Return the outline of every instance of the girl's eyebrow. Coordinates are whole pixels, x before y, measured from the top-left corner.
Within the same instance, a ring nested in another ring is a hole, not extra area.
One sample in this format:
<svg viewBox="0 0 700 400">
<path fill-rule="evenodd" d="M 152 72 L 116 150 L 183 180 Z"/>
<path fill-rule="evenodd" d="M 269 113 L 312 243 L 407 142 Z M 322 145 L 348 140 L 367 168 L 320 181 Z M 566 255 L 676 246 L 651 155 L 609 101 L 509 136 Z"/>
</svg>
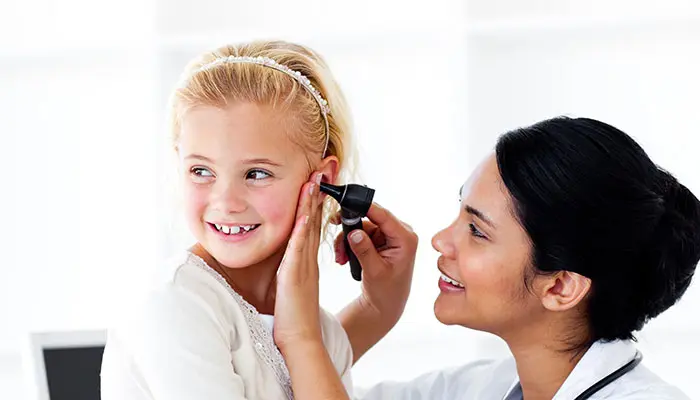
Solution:
<svg viewBox="0 0 700 400">
<path fill-rule="evenodd" d="M 252 159 L 247 159 L 242 161 L 243 164 L 264 164 L 272 166 L 280 167 L 282 165 L 278 163 L 266 158 L 254 158 Z"/>
<path fill-rule="evenodd" d="M 266 158 L 255 158 L 251 159 L 244 159 L 241 163 L 245 165 L 264 164 L 271 166 L 279 167 L 283 166 L 281 164 Z M 196 154 L 190 154 L 185 157 L 185 159 L 195 159 L 207 162 L 213 164 L 215 164 L 214 160 L 202 155 Z"/>
<path fill-rule="evenodd" d="M 211 159 L 201 155 L 195 154 L 190 154 L 186 156 L 185 159 L 196 159 L 200 160 L 214 164 L 214 161 Z"/>
</svg>

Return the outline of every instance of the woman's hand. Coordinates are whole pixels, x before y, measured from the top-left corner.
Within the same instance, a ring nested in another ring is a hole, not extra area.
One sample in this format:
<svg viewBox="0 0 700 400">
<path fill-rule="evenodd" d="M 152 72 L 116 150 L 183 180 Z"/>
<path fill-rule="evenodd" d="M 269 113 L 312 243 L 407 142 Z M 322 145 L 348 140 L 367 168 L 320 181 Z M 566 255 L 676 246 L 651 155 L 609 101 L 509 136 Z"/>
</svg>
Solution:
<svg viewBox="0 0 700 400">
<path fill-rule="evenodd" d="M 302 188 L 297 210 L 297 219 L 277 275 L 277 288 L 274 313 L 275 321 L 273 330 L 275 342 L 282 352 L 290 345 L 297 345 L 301 342 L 322 342 L 320 322 L 318 254 L 319 249 L 322 213 L 319 191 L 319 184 L 323 175 L 316 172 Z"/>
<path fill-rule="evenodd" d="M 373 203 L 367 215 L 370 221 L 363 221 L 364 232 L 359 230 L 350 233 L 349 238 L 350 246 L 362 267 L 362 293 L 356 300 L 348 305 L 338 316 L 351 341 L 355 361 L 392 329 L 403 313 L 410 291 L 418 242 L 418 238 L 409 225 L 399 220 L 389 211 Z M 336 263 L 345 264 L 348 260 L 342 233 L 336 239 L 335 243 Z M 338 224 L 340 217 L 336 216 L 333 221 Z"/>
</svg>

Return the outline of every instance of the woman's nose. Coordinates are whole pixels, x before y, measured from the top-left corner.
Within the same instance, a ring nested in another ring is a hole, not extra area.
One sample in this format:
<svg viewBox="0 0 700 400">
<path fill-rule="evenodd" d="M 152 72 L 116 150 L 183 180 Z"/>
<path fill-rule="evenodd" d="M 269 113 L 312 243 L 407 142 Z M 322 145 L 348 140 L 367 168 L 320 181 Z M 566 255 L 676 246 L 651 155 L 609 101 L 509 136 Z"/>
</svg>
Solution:
<svg viewBox="0 0 700 400">
<path fill-rule="evenodd" d="M 449 232 L 450 232 L 450 226 L 440 231 L 434 235 L 431 241 L 433 248 L 444 256 L 448 258 L 454 258 L 454 246 L 452 245 Z"/>
</svg>

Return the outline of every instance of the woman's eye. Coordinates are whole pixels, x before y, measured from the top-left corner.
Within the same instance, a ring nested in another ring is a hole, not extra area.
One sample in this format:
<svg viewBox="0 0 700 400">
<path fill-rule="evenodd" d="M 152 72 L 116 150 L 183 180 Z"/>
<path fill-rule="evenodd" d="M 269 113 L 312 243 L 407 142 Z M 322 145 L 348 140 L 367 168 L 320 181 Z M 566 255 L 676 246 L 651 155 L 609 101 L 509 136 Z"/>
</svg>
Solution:
<svg viewBox="0 0 700 400">
<path fill-rule="evenodd" d="M 205 178 L 212 177 L 214 176 L 212 172 L 205 168 L 201 167 L 194 167 L 191 169 L 191 173 L 196 176 L 199 177 Z"/>
<path fill-rule="evenodd" d="M 261 170 L 252 170 L 247 173 L 246 178 L 247 179 L 260 180 L 265 179 L 272 176 L 271 175 L 271 174 L 265 171 Z"/>
<path fill-rule="evenodd" d="M 471 233 L 473 236 L 481 238 L 487 238 L 476 226 L 475 224 L 471 223 L 470 222 L 469 226 Z"/>
</svg>

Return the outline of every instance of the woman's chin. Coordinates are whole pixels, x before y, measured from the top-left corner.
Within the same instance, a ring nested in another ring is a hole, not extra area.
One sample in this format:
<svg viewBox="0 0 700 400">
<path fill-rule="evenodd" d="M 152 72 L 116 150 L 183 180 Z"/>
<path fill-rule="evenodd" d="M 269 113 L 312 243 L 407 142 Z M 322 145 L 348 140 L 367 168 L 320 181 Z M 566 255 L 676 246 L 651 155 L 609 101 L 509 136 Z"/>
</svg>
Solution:
<svg viewBox="0 0 700 400">
<path fill-rule="evenodd" d="M 443 324 L 450 325 L 461 324 L 459 316 L 459 310 L 447 301 L 439 296 L 436 300 L 434 306 L 434 314 L 437 320 Z"/>
</svg>

